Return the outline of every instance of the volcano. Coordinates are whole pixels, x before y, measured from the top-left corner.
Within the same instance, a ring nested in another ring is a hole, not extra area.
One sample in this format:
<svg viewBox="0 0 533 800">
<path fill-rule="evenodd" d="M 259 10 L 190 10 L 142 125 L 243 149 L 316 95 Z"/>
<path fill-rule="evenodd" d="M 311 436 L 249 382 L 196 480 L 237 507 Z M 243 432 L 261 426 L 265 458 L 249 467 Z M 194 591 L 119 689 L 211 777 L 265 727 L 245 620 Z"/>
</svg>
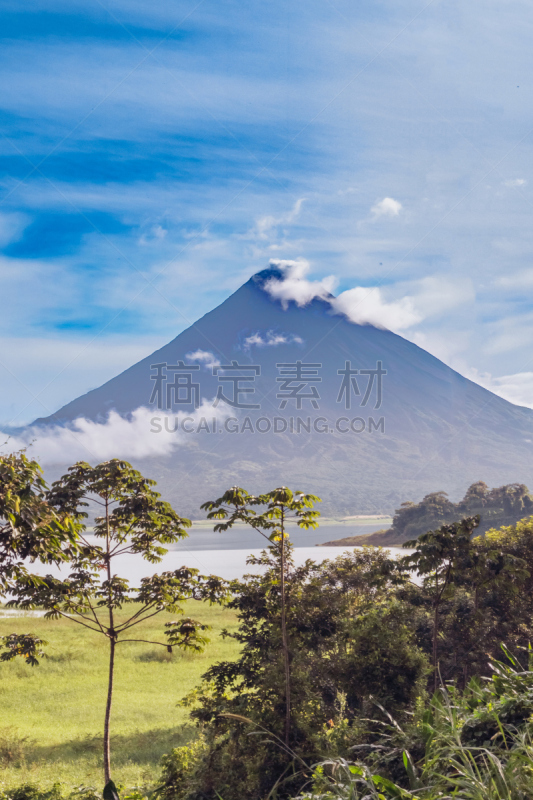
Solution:
<svg viewBox="0 0 533 800">
<path fill-rule="evenodd" d="M 401 501 L 441 489 L 458 496 L 476 479 L 494 485 L 517 482 L 533 485 L 533 410 L 513 405 L 459 374 L 423 349 L 387 329 L 353 323 L 333 311 L 327 295 L 316 297 L 304 306 L 274 299 L 268 287 L 284 278 L 284 271 L 274 266 L 255 275 L 224 302 L 157 351 L 98 388 L 80 396 L 49 417 L 35 421 L 38 426 L 67 426 L 81 418 L 104 423 L 112 410 L 127 419 L 141 407 L 151 410 L 146 422 L 154 436 L 169 435 L 174 428 L 180 443 L 167 454 L 127 459 L 159 483 L 159 490 L 183 513 L 199 518 L 199 505 L 235 483 L 257 493 L 283 484 L 321 496 L 323 514 L 391 512 Z"/>
</svg>

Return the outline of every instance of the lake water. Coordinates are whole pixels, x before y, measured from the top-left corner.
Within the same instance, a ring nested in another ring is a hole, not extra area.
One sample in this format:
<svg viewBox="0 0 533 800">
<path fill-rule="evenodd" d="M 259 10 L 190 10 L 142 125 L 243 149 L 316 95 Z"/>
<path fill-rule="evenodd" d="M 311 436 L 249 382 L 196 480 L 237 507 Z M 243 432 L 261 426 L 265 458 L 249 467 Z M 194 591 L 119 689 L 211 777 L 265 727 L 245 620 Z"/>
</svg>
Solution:
<svg viewBox="0 0 533 800">
<path fill-rule="evenodd" d="M 211 527 L 192 524 L 188 538 L 182 540 L 172 547 L 181 551 L 222 550 L 241 550 L 249 547 L 260 548 L 262 542 L 266 543 L 259 533 L 243 526 L 237 526 L 225 532 L 214 533 Z M 357 536 L 372 533 L 378 530 L 390 527 L 391 519 L 387 518 L 370 522 L 366 521 L 321 523 L 318 529 L 303 530 L 294 525 L 289 526 L 290 539 L 296 548 L 308 548 L 329 541 L 352 536 Z"/>
<path fill-rule="evenodd" d="M 121 556 L 114 559 L 114 573 L 127 578 L 132 587 L 138 586 L 141 578 L 164 571 L 172 571 L 184 566 L 197 569 L 203 574 L 208 575 L 213 574 L 227 580 L 242 578 L 246 574 L 258 574 L 262 568 L 245 564 L 249 555 L 260 555 L 261 549 L 189 550 L 176 547 L 169 551 L 159 564 L 151 564 L 138 556 Z M 296 547 L 293 552 L 295 564 L 299 566 L 309 559 L 319 563 L 326 559 L 333 559 L 345 552 L 361 548 L 346 547 Z M 69 570 L 29 563 L 30 570 L 37 574 L 52 574 L 58 577 L 67 577 Z M 14 610 L 10 611 L 0 608 L 0 618 L 7 616 L 28 616 L 41 615 L 45 612 L 22 612 Z M 391 548 L 387 550 L 393 558 L 398 558 L 414 551 L 401 548 Z"/>
<path fill-rule="evenodd" d="M 163 561 L 154 565 L 136 556 L 123 556 L 113 559 L 114 573 L 126 577 L 134 586 L 143 577 L 159 572 L 174 570 L 182 566 L 196 568 L 203 574 L 214 574 L 226 579 L 241 578 L 244 574 L 258 572 L 261 568 L 247 566 L 246 561 L 249 555 L 259 555 L 263 546 L 269 544 L 257 532 L 243 527 L 236 527 L 226 532 L 214 533 L 211 527 L 193 525 L 187 538 L 171 546 Z M 294 562 L 301 566 L 308 558 L 318 562 L 336 557 L 354 547 L 317 547 L 316 544 L 335 539 L 366 534 L 387 527 L 391 520 L 378 520 L 374 522 L 325 523 L 315 530 L 305 531 L 294 526 L 290 526 L 290 535 L 294 546 Z M 49 573 L 66 576 L 69 569 L 57 569 L 35 564 L 29 568 L 39 574 Z M 389 552 L 395 557 L 407 554 L 400 548 L 391 548 Z M 90 540 L 101 543 L 92 537 L 88 536 Z"/>
<path fill-rule="evenodd" d="M 138 556 L 129 555 L 116 557 L 113 562 L 113 572 L 125 577 L 135 586 L 141 578 L 158 572 L 175 570 L 183 566 L 197 569 L 203 574 L 214 574 L 226 579 L 240 578 L 246 573 L 258 573 L 262 568 L 249 566 L 245 563 L 249 555 L 260 555 L 261 548 L 223 549 L 185 549 L 181 547 L 171 549 L 159 564 L 151 564 Z M 295 565 L 302 565 L 308 558 L 319 563 L 326 559 L 336 558 L 344 552 L 355 549 L 351 547 L 295 547 L 293 553 Z M 57 569 L 35 564 L 30 566 L 31 570 L 39 574 L 49 573 L 66 576 L 68 572 L 67 568 Z M 399 548 L 392 548 L 388 551 L 394 557 L 400 557 L 410 552 Z"/>
</svg>

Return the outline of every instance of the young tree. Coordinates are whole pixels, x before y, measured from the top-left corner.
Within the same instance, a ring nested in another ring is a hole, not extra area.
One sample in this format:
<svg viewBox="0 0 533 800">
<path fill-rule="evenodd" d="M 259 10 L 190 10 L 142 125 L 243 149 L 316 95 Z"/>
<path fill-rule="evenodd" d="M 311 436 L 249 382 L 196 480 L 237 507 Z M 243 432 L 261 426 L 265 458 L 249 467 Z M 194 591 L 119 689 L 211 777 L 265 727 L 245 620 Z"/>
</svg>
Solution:
<svg viewBox="0 0 533 800">
<path fill-rule="evenodd" d="M 408 571 L 415 570 L 417 575 L 423 577 L 423 588 L 429 594 L 433 611 L 432 654 L 432 662 L 434 674 L 434 687 L 436 692 L 438 686 L 438 655 L 439 613 L 441 604 L 451 591 L 459 563 L 463 563 L 470 548 L 472 535 L 480 520 L 479 515 L 448 525 L 444 525 L 434 531 L 429 531 L 416 539 L 403 544 L 403 548 L 414 548 L 415 552 L 403 558 L 401 566 Z"/>
<path fill-rule="evenodd" d="M 252 528 L 268 540 L 279 561 L 280 605 L 281 629 L 285 679 L 285 745 L 289 745 L 291 722 L 290 653 L 287 631 L 287 616 L 286 585 L 290 563 L 290 552 L 292 547 L 286 525 L 291 521 L 295 521 L 299 527 L 306 529 L 318 527 L 317 519 L 320 514 L 313 509 L 315 502 L 321 502 L 317 496 L 292 491 L 286 487 L 281 487 L 263 495 L 253 496 L 240 487 L 232 487 L 221 497 L 214 501 L 203 503 L 202 508 L 208 511 L 208 519 L 225 520 L 214 526 L 214 531 L 226 531 L 238 522 L 244 523 Z M 255 511 L 257 506 L 261 511 Z"/>
<path fill-rule="evenodd" d="M 110 728 L 116 647 L 123 642 L 147 642 L 142 636 L 131 638 L 131 629 L 161 612 L 183 613 L 180 603 L 191 598 L 217 602 L 225 593 L 224 582 L 213 576 L 199 576 L 198 571 L 184 567 L 142 579 L 140 588 L 131 588 L 128 580 L 115 574 L 113 568 L 114 559 L 128 554 L 137 555 L 153 564 L 159 562 L 167 551 L 162 545 L 173 543 L 186 536 L 190 521 L 179 516 L 152 488 L 155 482 L 145 478 L 125 461 L 111 460 L 94 467 L 82 462 L 71 467 L 66 475 L 52 485 L 48 500 L 60 515 L 70 515 L 80 526 L 80 547 L 71 564 L 73 572 L 64 580 L 49 575 L 38 583 L 18 582 L 15 588 L 12 604 L 22 608 L 45 607 L 48 618 L 64 617 L 106 638 L 109 645 L 109 675 L 104 727 L 104 769 L 106 787 L 111 780 Z M 208 627 L 192 619 L 186 618 L 165 624 L 164 641 L 148 642 L 168 648 L 177 647 L 200 651 L 207 640 L 202 634 Z M 94 523 L 94 535 L 102 544 L 89 540 L 83 521 L 89 516 L 85 510 L 90 501 L 102 510 Z M 118 612 L 131 603 L 138 605 L 126 619 L 118 619 Z"/>
</svg>

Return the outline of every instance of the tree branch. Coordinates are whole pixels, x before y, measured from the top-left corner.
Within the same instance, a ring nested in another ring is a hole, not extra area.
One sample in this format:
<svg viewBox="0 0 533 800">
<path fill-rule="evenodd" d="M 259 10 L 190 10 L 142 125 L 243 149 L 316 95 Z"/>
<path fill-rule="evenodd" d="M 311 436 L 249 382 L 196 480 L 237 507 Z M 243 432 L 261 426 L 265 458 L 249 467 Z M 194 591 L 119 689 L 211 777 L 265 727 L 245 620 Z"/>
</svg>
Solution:
<svg viewBox="0 0 533 800">
<path fill-rule="evenodd" d="M 156 605 L 155 601 L 145 605 L 128 619 L 124 621 L 121 625 L 117 627 L 118 631 L 121 627 L 129 625 L 134 620 L 141 615 L 149 611 Z"/>
<path fill-rule="evenodd" d="M 121 555 L 127 553 L 133 554 L 133 550 L 131 549 L 131 545 L 126 545 L 122 551 L 118 549 L 124 544 L 123 542 L 117 544 L 114 548 L 110 550 L 110 556 L 113 557 L 117 555 Z"/>
<path fill-rule="evenodd" d="M 87 623 L 83 622 L 72 615 L 59 610 L 55 610 L 59 615 L 64 617 L 78 624 L 82 625 L 90 630 L 94 632 L 100 632 L 99 629 L 87 624 Z M 102 632 L 107 636 L 107 635 L 103 630 Z M 77 613 L 79 612 L 74 612 Z"/>
<path fill-rule="evenodd" d="M 122 625 L 116 632 L 122 632 L 127 629 L 141 623 L 154 616 L 162 612 L 165 609 L 160 609 L 142 618 L 137 619 L 129 624 Z"/>
<path fill-rule="evenodd" d="M 97 616 L 94 608 L 90 600 L 88 598 L 87 600 L 88 604 L 91 610 L 92 614 L 102 633 L 105 635 L 105 632 L 103 627 L 100 621 Z"/>
</svg>

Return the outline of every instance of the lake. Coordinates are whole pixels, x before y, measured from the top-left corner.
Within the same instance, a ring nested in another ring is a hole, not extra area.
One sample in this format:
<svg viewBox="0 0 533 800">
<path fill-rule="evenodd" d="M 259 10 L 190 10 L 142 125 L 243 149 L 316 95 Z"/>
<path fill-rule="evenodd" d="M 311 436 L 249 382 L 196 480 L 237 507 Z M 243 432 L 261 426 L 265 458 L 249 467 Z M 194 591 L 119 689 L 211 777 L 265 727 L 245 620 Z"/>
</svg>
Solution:
<svg viewBox="0 0 533 800">
<path fill-rule="evenodd" d="M 243 527 L 236 527 L 226 532 L 216 533 L 204 523 L 203 527 L 193 525 L 189 537 L 171 546 L 163 561 L 155 566 L 136 556 L 122 556 L 114 559 L 114 573 L 127 577 L 134 586 L 141 578 L 157 572 L 174 570 L 182 566 L 195 568 L 204 574 L 215 574 L 226 579 L 241 578 L 244 574 L 258 572 L 260 568 L 247 566 L 246 560 L 249 555 L 259 555 L 263 546 L 268 544 L 257 532 Z M 389 521 L 377 520 L 376 522 L 352 523 L 333 522 L 322 524 L 318 530 L 305 531 L 291 525 L 290 536 L 295 546 L 293 552 L 296 565 L 302 565 L 308 558 L 318 562 L 336 557 L 354 547 L 317 547 L 316 544 L 329 540 L 370 533 L 385 527 Z M 32 571 L 42 574 L 49 572 L 58 575 L 66 575 L 69 571 L 53 569 L 35 564 L 31 566 Z M 395 557 L 407 554 L 400 548 L 392 548 L 388 551 Z M 95 538 L 88 536 L 91 541 L 99 542 Z"/>
<path fill-rule="evenodd" d="M 183 551 L 219 550 L 238 550 L 251 548 L 261 548 L 261 543 L 265 541 L 259 533 L 242 525 L 237 526 L 225 532 L 214 533 L 211 525 L 203 523 L 193 523 L 188 536 L 172 547 Z M 364 535 L 389 527 L 392 520 L 388 518 L 371 521 L 367 519 L 351 521 L 326 521 L 320 524 L 319 529 L 303 530 L 292 524 L 288 528 L 291 540 L 296 548 L 308 548 L 324 542 L 346 537 Z"/>
</svg>

